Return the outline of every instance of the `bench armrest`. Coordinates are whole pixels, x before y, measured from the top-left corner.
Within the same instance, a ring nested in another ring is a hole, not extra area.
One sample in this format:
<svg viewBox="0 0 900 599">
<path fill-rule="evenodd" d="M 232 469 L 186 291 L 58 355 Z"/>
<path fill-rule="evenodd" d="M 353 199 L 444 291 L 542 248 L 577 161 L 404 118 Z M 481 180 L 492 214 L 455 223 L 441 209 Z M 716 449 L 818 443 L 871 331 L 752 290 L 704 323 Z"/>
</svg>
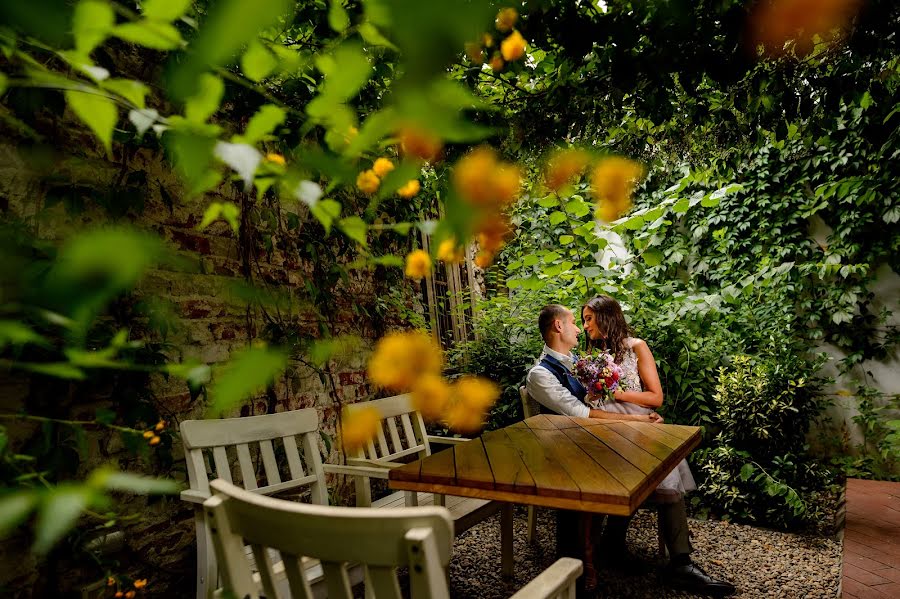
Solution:
<svg viewBox="0 0 900 599">
<path fill-rule="evenodd" d="M 450 437 L 446 437 L 434 435 L 428 435 L 427 438 L 430 443 L 442 444 L 447 445 L 456 445 L 470 441 L 472 439 L 466 438 Z"/>
<path fill-rule="evenodd" d="M 210 493 L 204 493 L 197 490 L 191 489 L 181 491 L 180 496 L 181 500 L 186 501 L 191 503 L 202 504 L 211 496 Z"/>
<path fill-rule="evenodd" d="M 390 461 L 360 458 L 347 458 L 347 464 L 353 466 L 379 468 L 387 470 L 403 466 L 403 463 Z"/>
<path fill-rule="evenodd" d="M 575 585 L 577 579 L 583 571 L 583 565 L 581 561 L 573 558 L 561 558 L 541 573 L 528 584 L 513 595 L 510 599 L 544 599 L 559 596 L 570 596 L 561 592 Z"/>
<path fill-rule="evenodd" d="M 390 468 L 365 466 L 343 465 L 323 464 L 323 469 L 325 473 L 338 474 L 353 476 L 384 479 L 388 479 L 388 475 Z"/>
</svg>

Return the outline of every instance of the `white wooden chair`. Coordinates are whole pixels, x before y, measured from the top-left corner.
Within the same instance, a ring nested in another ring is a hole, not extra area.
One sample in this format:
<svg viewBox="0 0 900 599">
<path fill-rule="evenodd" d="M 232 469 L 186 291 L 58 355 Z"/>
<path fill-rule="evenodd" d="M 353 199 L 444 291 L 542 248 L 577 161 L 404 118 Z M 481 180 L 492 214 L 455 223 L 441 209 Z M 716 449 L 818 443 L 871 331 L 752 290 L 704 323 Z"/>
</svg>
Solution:
<svg viewBox="0 0 900 599">
<path fill-rule="evenodd" d="M 522 403 L 523 413 L 523 418 L 526 419 L 534 415 L 541 413 L 541 407 L 539 403 L 531 397 L 524 385 L 519 388 Z M 527 540 L 529 543 L 533 542 L 535 535 L 536 521 L 535 506 L 528 506 L 527 525 Z M 657 531 L 659 547 L 659 555 L 661 559 L 665 559 L 667 552 L 661 525 L 659 523 Z"/>
<path fill-rule="evenodd" d="M 453 538 L 453 523 L 447 509 L 442 507 L 419 507 L 384 510 L 369 508 L 347 508 L 300 504 L 263 496 L 239 488 L 223 480 L 211 482 L 215 495 L 203 503 L 218 558 L 223 567 L 224 590 L 239 598 L 285 599 L 289 597 L 308 598 L 314 596 L 302 571 L 304 559 L 315 559 L 321 563 L 328 589 L 328 596 L 333 599 L 349 599 L 353 596 L 346 563 L 364 564 L 367 596 L 376 599 L 400 599 L 401 595 L 396 569 L 405 566 L 409 574 L 410 596 L 416 599 L 450 599 L 445 570 L 450 560 Z M 562 558 L 514 595 L 512 599 L 575 598 L 575 580 L 583 571 L 580 560 Z M 280 593 L 274 582 L 279 571 L 269 558 L 271 550 L 279 551 L 282 560 L 281 565 L 289 583 L 289 593 Z M 260 574 L 262 590 L 254 580 L 245 544 L 249 544 Z"/>
<path fill-rule="evenodd" d="M 190 488 L 181 493 L 181 499 L 194 504 L 197 535 L 197 599 L 211 598 L 218 584 L 218 569 L 211 543 L 209 526 L 202 503 L 211 496 L 209 481 L 217 478 L 241 485 L 247 490 L 259 495 L 289 492 L 308 496 L 312 503 L 326 506 L 329 502 L 325 479 L 325 473 L 334 473 L 387 478 L 385 468 L 352 467 L 323 464 L 318 448 L 319 428 L 318 414 L 314 408 L 266 415 L 228 419 L 183 421 L 180 428 L 185 451 Z M 306 564 L 308 578 L 320 594 L 324 596 L 324 587 L 316 584 L 322 580 L 321 566 L 311 561 Z M 356 569 L 357 577 L 361 577 L 361 570 Z"/>
<path fill-rule="evenodd" d="M 414 409 L 410 394 L 395 396 L 347 405 L 346 410 L 351 414 L 357 410 L 373 407 L 377 408 L 383 417 L 377 437 L 365 450 L 359 450 L 355 456 L 347 456 L 347 464 L 359 467 L 376 467 L 389 468 L 402 465 L 401 459 L 418 459 L 432 454 L 431 443 L 451 444 L 465 443 L 468 439 L 428 435 L 421 414 Z M 357 500 L 357 506 L 388 507 L 442 505 L 449 509 L 453 518 L 457 534 L 499 511 L 502 506 L 497 502 L 479 499 L 438 495 L 422 492 L 416 493 L 399 491 L 372 502 L 369 477 L 357 476 L 355 480 Z"/>
</svg>

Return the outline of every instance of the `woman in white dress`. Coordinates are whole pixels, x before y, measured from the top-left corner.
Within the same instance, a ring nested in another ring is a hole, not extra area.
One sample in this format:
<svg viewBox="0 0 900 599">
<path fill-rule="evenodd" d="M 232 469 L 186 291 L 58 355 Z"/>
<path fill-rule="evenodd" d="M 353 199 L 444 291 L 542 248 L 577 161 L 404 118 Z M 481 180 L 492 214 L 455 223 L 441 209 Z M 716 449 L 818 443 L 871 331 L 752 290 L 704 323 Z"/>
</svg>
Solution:
<svg viewBox="0 0 900 599">
<path fill-rule="evenodd" d="M 663 393 L 654 358 L 646 342 L 633 336 L 618 302 L 610 296 L 600 295 L 587 302 L 582 309 L 583 328 L 586 334 L 588 350 L 599 349 L 608 351 L 622 370 L 619 387 L 614 394 L 614 401 L 601 403 L 594 399 L 591 407 L 611 412 L 631 414 L 647 414 L 659 408 L 663 401 Z M 686 492 L 696 489 L 696 485 L 686 460 L 682 461 L 657 487 L 653 499 L 661 503 L 672 503 L 680 500 Z"/>
</svg>

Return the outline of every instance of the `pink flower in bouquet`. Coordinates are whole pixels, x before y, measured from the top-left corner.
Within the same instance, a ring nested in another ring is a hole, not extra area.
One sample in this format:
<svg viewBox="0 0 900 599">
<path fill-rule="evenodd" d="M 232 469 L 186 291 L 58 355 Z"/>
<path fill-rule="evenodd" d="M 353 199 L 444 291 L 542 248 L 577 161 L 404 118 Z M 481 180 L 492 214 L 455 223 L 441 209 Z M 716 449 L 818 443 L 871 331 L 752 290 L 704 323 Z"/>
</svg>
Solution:
<svg viewBox="0 0 900 599">
<path fill-rule="evenodd" d="M 603 402 L 613 401 L 613 395 L 618 386 L 621 375 L 621 369 L 615 362 L 611 354 L 607 352 L 600 352 L 595 354 L 587 354 L 582 356 L 575 362 L 574 373 L 581 383 Z"/>
</svg>

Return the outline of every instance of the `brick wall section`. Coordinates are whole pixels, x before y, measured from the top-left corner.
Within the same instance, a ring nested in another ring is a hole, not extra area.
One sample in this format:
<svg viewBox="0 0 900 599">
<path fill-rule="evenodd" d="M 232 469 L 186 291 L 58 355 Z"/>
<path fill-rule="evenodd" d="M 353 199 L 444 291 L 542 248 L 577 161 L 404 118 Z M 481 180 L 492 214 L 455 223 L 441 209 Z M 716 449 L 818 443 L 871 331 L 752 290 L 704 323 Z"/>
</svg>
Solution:
<svg viewBox="0 0 900 599">
<path fill-rule="evenodd" d="M 148 272 L 137 287 L 137 296 L 164 298 L 170 302 L 177 317 L 166 341 L 172 344 L 171 359 L 194 359 L 213 365 L 226 361 L 235 350 L 246 347 L 248 340 L 247 306 L 230 295 L 231 286 L 243 280 L 237 240 L 228 225 L 218 222 L 203 231 L 195 230 L 209 201 L 240 201 L 239 195 L 229 183 L 201 200 L 167 203 L 166 198 L 181 198 L 181 185 L 159 152 L 141 149 L 129 161 L 126 168 L 146 172 L 148 191 L 143 210 L 124 219 L 167 240 L 182 262 L 176 267 L 164 267 Z M 176 499 L 161 499 L 147 504 L 142 498 L 131 500 L 130 507 L 144 515 L 139 523 L 125 528 L 127 550 L 116 556 L 131 575 L 151 578 L 149 596 L 187 596 L 193 594 L 195 535 L 191 510 Z M 38 236 L 58 243 L 80 228 L 109 222 L 103 210 L 87 202 L 85 212 L 73 217 L 60 205 L 41 212 L 43 187 L 40 174 L 30 170 L 27 158 L 11 145 L 0 145 L 0 208 L 7 218 L 23 218 Z M 375 397 L 365 378 L 365 365 L 375 334 L 371 324 L 359 321 L 350 308 L 350 302 L 373 302 L 376 290 L 372 274 L 361 270 L 352 274 L 349 285 L 342 284 L 335 296 L 345 299 L 332 308 L 336 331 L 358 335 L 365 341 L 357 352 L 332 362 L 340 402 L 354 402 Z M 296 361 L 276 383 L 277 412 L 312 407 L 319 411 L 325 434 L 334 439 L 337 410 L 332 396 L 315 371 Z M 302 287 L 312 272 L 312 266 L 276 250 L 270 256 L 260 251 L 253 275 L 283 293 L 300 299 Z M 151 386 L 160 410 L 176 421 L 204 417 L 204 406 L 192 400 L 184 381 L 154 375 Z M 57 166 L 58 171 L 76 180 L 103 186 L 120 173 L 111 163 L 100 157 L 65 161 Z M 41 589 L 40 565 L 28 561 L 25 568 L 0 568 L 0 589 L 7 588 L 27 596 Z M 113 437 L 106 448 L 120 467 L 147 473 L 148 463 L 130 457 Z M 97 579 L 97 571 L 74 566 L 65 588 L 75 590 Z M 16 411 L 28 386 L 26 382 L 0 400 L 3 411 Z M 316 336 L 318 328 L 312 316 L 298 314 L 293 322 L 303 335 Z M 266 413 L 267 403 L 262 396 L 236 409 L 233 415 Z M 0 546 L 0 558 L 26 551 L 29 539 L 20 538 Z M 184 482 L 186 477 L 177 438 L 173 448 L 177 468 L 166 474 Z M 329 453 L 323 440 L 320 448 L 328 461 L 340 460 L 333 443 Z M 80 406 L 78 416 L 92 418 L 95 406 Z M 414 298 L 417 291 L 411 288 L 409 298 Z M 85 472 L 97 464 L 87 463 Z M 23 426 L 23 436 L 31 432 Z"/>
</svg>

